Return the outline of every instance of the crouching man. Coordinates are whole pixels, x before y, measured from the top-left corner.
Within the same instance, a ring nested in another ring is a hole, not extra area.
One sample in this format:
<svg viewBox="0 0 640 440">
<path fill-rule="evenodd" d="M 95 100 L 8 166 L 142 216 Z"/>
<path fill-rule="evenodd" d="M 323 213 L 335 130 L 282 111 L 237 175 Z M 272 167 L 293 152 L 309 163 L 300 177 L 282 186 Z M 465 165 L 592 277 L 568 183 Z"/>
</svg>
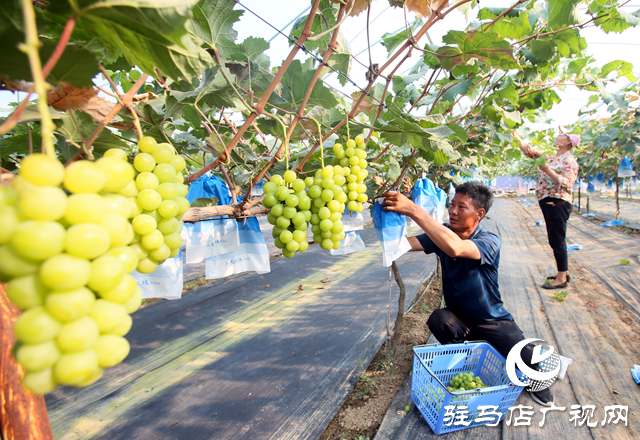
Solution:
<svg viewBox="0 0 640 440">
<path fill-rule="evenodd" d="M 471 180 L 459 186 L 449 208 L 449 224 L 441 225 L 421 208 L 399 192 L 391 191 L 384 194 L 384 209 L 406 215 L 414 220 L 425 233 L 408 239 L 414 251 L 423 251 L 428 254 L 436 253 L 441 260 L 443 291 L 446 307 L 433 312 L 427 322 L 431 332 L 441 344 L 460 343 L 466 341 L 485 340 L 506 358 L 511 348 L 524 339 L 524 335 L 509 312 L 504 308 L 498 284 L 498 272 L 501 242 L 497 235 L 482 228 L 479 224 L 492 205 L 493 195 L 489 186 Z M 535 393 L 530 392 L 532 399 L 540 405 L 551 406 L 554 400 L 549 388 Z M 530 363 L 534 348 L 529 344 L 522 351 L 523 360 L 532 368 L 539 369 Z"/>
</svg>

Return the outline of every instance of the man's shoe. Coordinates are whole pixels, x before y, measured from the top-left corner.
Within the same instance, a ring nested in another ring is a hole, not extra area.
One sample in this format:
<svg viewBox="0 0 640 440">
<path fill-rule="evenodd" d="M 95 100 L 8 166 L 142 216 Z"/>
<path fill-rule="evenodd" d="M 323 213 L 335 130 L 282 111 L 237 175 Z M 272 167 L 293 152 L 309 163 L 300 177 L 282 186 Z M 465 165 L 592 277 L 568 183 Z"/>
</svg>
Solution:
<svg viewBox="0 0 640 440">
<path fill-rule="evenodd" d="M 555 401 L 554 397 L 549 388 L 536 392 L 529 391 L 529 394 L 534 401 L 542 406 L 549 407 L 553 405 Z"/>
</svg>

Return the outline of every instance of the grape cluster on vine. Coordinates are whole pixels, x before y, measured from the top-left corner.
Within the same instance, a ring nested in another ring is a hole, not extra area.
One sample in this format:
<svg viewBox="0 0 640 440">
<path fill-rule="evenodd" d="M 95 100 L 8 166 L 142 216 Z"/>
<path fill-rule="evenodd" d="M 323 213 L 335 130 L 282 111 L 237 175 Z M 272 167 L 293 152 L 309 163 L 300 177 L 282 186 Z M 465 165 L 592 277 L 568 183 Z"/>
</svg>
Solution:
<svg viewBox="0 0 640 440">
<path fill-rule="evenodd" d="M 108 150 L 98 161 L 81 160 L 64 167 L 55 157 L 34 153 L 21 161 L 19 172 L 11 188 L 0 186 L 0 280 L 7 282 L 6 293 L 10 301 L 23 310 L 14 327 L 16 337 L 15 358 L 25 369 L 24 386 L 36 394 L 50 393 L 58 384 L 85 386 L 97 381 L 105 368 L 116 365 L 128 355 L 130 347 L 125 337 L 132 325 L 131 314 L 139 308 L 143 297 L 136 280 L 130 273 L 136 270 L 151 272 L 165 259 L 177 253 L 181 244 L 181 216 L 189 208 L 181 173 L 185 163 L 170 146 L 156 145 L 152 138 L 143 138 L 138 145 L 143 152 L 135 158 L 136 173 L 125 152 L 119 149 Z"/>
<path fill-rule="evenodd" d="M 185 167 L 185 160 L 177 154 L 170 144 L 157 144 L 152 137 L 143 137 L 138 144 L 140 152 L 134 159 L 134 166 L 138 174 L 135 179 L 135 189 L 131 187 L 131 195 L 136 194 L 134 212 L 132 219 L 133 230 L 136 234 L 133 245 L 140 259 L 137 269 L 139 273 L 151 273 L 168 258 L 176 256 L 182 244 L 181 232 L 182 228 L 182 215 L 191 207 L 186 197 L 188 188 L 183 182 L 184 176 L 180 173 Z"/>
<path fill-rule="evenodd" d="M 293 171 L 286 171 L 283 176 L 273 175 L 270 181 L 264 185 L 265 196 L 262 203 L 271 210 L 266 218 L 274 227 L 272 233 L 277 247 L 283 250 L 283 255 L 290 258 L 298 251 L 305 251 L 309 245 L 306 241 L 308 224 L 312 225 L 313 240 L 325 249 L 339 249 L 345 236 L 343 229 L 342 215 L 347 207 L 350 211 L 361 212 L 363 208 L 362 204 L 368 200 L 366 193 L 368 187 L 363 183 L 367 176 L 366 168 L 367 164 L 363 136 L 356 136 L 355 140 L 348 139 L 346 151 L 341 144 L 335 144 L 333 150 L 335 155 L 332 166 L 325 166 L 316 172 L 314 177 L 308 177 L 303 180 L 297 177 Z"/>
<path fill-rule="evenodd" d="M 303 252 L 308 248 L 307 235 L 308 222 L 311 218 L 311 201 L 305 189 L 305 182 L 297 177 L 294 171 L 289 170 L 284 173 L 284 177 L 275 174 L 264 186 L 265 197 L 262 204 L 271 209 L 266 219 L 274 226 L 271 234 L 275 240 L 275 246 L 282 250 L 285 257 L 290 258 L 294 256 L 296 251 Z"/>
</svg>

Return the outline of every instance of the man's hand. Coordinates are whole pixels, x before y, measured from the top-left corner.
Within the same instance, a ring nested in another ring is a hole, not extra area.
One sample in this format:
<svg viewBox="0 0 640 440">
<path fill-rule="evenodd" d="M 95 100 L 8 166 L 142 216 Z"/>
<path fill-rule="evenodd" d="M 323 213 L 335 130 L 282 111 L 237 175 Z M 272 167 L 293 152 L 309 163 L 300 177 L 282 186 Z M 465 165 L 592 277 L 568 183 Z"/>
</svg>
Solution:
<svg viewBox="0 0 640 440">
<path fill-rule="evenodd" d="M 396 191 L 388 191 L 381 196 L 385 198 L 383 204 L 384 210 L 391 211 L 411 217 L 415 211 L 416 205 L 414 203 L 401 193 Z"/>
</svg>

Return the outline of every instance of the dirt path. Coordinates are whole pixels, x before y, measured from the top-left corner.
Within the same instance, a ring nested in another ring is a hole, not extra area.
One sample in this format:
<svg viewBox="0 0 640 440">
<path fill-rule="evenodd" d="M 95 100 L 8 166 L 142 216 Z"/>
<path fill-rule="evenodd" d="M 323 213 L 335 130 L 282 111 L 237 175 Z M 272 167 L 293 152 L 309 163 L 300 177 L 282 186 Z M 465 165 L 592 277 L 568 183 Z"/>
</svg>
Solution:
<svg viewBox="0 0 640 440">
<path fill-rule="evenodd" d="M 569 222 L 569 242 L 575 240 L 583 246 L 583 251 L 570 252 L 570 270 L 572 277 L 565 302 L 558 302 L 553 292 L 539 288 L 546 276 L 554 273 L 554 264 L 544 228 L 534 226 L 540 214 L 536 205 L 524 209 L 516 200 L 499 199 L 490 213 L 491 219 L 482 226 L 499 234 L 502 241 L 500 276 L 500 288 L 506 307 L 514 316 L 526 337 L 540 337 L 556 347 L 561 354 L 574 359 L 565 380 L 556 382 L 552 389 L 556 397 L 556 405 L 566 410 L 547 413 L 544 426 L 539 426 L 541 418 L 540 408 L 524 392 L 515 403 L 531 407 L 534 412 L 530 426 L 507 426 L 504 422 L 496 427 L 482 427 L 435 436 L 415 407 L 406 415 L 398 416 L 400 408 L 391 406 L 385 421 L 375 440 L 444 439 L 627 439 L 640 438 L 640 390 L 631 377 L 629 370 L 636 363 L 640 363 L 640 322 L 636 314 L 640 273 L 637 255 L 640 250 L 640 240 L 602 227 L 574 215 Z M 600 422 L 595 426 L 574 426 L 569 413 L 572 405 L 595 405 L 593 420 Z M 621 423 L 601 425 L 606 405 L 628 405 L 628 427 Z M 629 266 L 620 267 L 620 258 L 634 259 Z M 411 387 L 405 387 L 405 395 Z"/>
</svg>

